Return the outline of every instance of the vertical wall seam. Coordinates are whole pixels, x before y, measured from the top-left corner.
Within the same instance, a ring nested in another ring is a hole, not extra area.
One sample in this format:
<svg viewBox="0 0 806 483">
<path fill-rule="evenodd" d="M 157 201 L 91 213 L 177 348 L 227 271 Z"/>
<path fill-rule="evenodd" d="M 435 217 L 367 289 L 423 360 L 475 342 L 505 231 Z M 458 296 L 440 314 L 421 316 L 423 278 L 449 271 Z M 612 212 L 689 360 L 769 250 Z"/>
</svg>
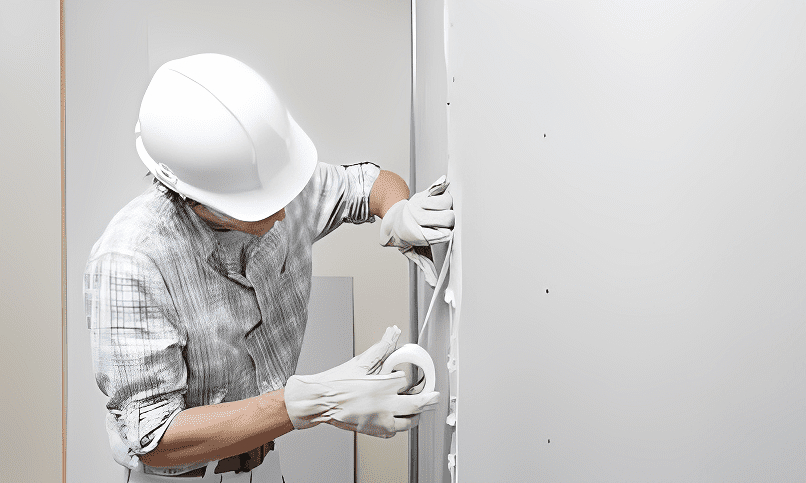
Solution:
<svg viewBox="0 0 806 483">
<path fill-rule="evenodd" d="M 409 184 L 411 193 L 416 193 L 416 135 L 415 114 L 417 62 L 416 23 L 416 0 L 410 0 L 411 13 L 410 17 L 411 31 L 411 75 L 410 98 L 410 151 Z M 419 317 L 418 306 L 417 279 L 418 275 L 417 268 L 413 261 L 409 260 L 408 264 L 409 272 L 409 326 L 410 342 L 418 343 L 418 321 Z M 409 456 L 409 483 L 418 483 L 419 477 L 419 436 L 418 427 L 409 430 L 408 452 Z M 416 367 L 412 366 L 411 371 L 417 371 Z"/>
</svg>

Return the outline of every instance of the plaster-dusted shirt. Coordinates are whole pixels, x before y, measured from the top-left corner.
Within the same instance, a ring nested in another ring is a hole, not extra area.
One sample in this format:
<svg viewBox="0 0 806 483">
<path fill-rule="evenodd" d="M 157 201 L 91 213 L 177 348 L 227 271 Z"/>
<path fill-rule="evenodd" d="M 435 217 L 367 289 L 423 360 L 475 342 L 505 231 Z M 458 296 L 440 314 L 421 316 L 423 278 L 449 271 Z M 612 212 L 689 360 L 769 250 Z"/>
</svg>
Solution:
<svg viewBox="0 0 806 483">
<path fill-rule="evenodd" d="M 179 474 L 204 465 L 204 463 L 172 468 L 152 468 L 141 464 L 138 457 L 154 449 L 173 418 L 183 409 L 242 399 L 280 389 L 295 370 L 305 330 L 312 271 L 312 244 L 346 221 L 352 223 L 375 221 L 369 212 L 369 193 L 380 169 L 370 162 L 344 167 L 319 163 L 306 188 L 285 208 L 286 217 L 263 236 L 217 234 L 181 198 L 157 183 L 117 213 L 93 248 L 84 275 L 85 311 L 92 338 L 94 370 L 98 386 L 108 397 L 107 429 L 115 460 L 126 467 L 159 474 Z"/>
</svg>

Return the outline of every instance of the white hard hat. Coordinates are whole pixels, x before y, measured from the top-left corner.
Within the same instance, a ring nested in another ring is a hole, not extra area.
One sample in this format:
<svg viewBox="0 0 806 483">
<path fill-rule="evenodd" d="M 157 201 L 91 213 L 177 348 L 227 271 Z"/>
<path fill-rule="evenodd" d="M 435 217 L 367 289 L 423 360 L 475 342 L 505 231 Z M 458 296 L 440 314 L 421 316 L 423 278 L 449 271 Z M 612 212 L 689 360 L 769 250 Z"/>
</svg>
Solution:
<svg viewBox="0 0 806 483">
<path fill-rule="evenodd" d="M 136 128 L 136 148 L 140 158 L 154 176 L 164 184 L 178 193 L 241 221 L 257 221 L 276 213 L 298 195 L 308 182 L 316 166 L 317 154 L 313 143 L 293 119 L 266 81 L 256 72 L 238 60 L 220 54 L 200 54 L 167 62 L 154 75 L 144 95 Z"/>
</svg>

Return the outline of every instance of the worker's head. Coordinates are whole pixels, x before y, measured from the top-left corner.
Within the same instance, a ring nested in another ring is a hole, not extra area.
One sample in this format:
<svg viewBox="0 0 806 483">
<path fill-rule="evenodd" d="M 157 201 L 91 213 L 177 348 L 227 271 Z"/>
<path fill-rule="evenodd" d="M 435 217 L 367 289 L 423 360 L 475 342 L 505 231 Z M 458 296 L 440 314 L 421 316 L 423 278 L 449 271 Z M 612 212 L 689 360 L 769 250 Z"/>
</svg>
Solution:
<svg viewBox="0 0 806 483">
<path fill-rule="evenodd" d="M 141 159 L 155 177 L 170 189 L 232 219 L 250 222 L 267 219 L 280 212 L 306 185 L 315 168 L 317 157 L 315 146 L 290 115 L 266 81 L 252 69 L 234 58 L 216 54 L 200 54 L 171 61 L 160 67 L 154 75 L 144 95 L 136 128 L 136 148 Z"/>
</svg>

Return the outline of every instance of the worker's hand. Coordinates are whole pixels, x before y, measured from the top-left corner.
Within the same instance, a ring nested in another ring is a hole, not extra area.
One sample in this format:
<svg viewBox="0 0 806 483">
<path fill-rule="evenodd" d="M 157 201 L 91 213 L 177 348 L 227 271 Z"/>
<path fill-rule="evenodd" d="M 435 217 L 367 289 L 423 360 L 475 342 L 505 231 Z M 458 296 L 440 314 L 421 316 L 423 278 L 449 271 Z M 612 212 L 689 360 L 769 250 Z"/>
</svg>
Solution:
<svg viewBox="0 0 806 483">
<path fill-rule="evenodd" d="M 340 428 L 385 438 L 391 437 L 397 432 L 407 430 L 418 424 L 420 412 L 437 403 L 438 393 L 406 395 L 397 394 L 408 387 L 404 372 L 396 372 L 386 375 L 376 375 L 387 356 L 394 351 L 400 331 L 396 327 L 388 329 L 382 340 L 360 355 L 337 367 L 322 373 L 308 376 L 292 376 L 287 382 L 284 393 L 287 411 L 295 429 L 305 429 L 324 422 Z"/>
<path fill-rule="evenodd" d="M 349 369 L 354 370 L 361 375 L 373 375 L 379 373 L 383 364 L 387 357 L 393 353 L 396 349 L 397 342 L 401 333 L 400 329 L 396 325 L 387 328 L 384 335 L 381 340 L 362 353 L 338 367 L 343 371 Z M 330 370 L 333 371 L 339 368 L 335 368 Z"/>
<path fill-rule="evenodd" d="M 384 246 L 394 246 L 418 265 L 424 274 L 426 282 L 432 286 L 436 284 L 438 275 L 432 258 L 427 255 L 430 250 L 419 250 L 414 247 L 429 247 L 449 240 L 454 226 L 454 213 L 452 209 L 453 200 L 447 189 L 449 184 L 443 175 L 426 190 L 415 194 L 408 200 L 402 200 L 393 205 L 384 216 L 381 225 L 380 243 Z"/>
</svg>

